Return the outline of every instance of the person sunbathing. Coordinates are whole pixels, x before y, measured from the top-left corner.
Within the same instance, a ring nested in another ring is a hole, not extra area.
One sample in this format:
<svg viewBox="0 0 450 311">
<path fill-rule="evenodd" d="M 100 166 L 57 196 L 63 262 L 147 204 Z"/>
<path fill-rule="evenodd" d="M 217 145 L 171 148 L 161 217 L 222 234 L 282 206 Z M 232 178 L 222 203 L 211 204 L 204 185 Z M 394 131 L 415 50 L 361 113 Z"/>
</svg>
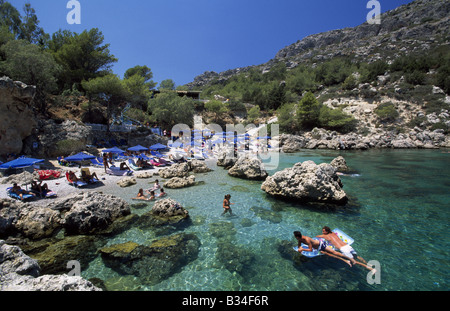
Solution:
<svg viewBox="0 0 450 311">
<path fill-rule="evenodd" d="M 64 156 L 60 156 L 62 157 L 59 159 L 59 164 L 63 166 L 69 166 L 69 162 L 66 160 L 65 160 Z"/>
<path fill-rule="evenodd" d="M 23 200 L 23 196 L 24 194 L 28 194 L 33 196 L 37 196 L 34 193 L 24 190 L 19 186 L 18 187 L 17 183 L 14 183 L 12 188 L 11 191 L 11 192 L 16 194 L 21 198 L 19 199 Z"/>
<path fill-rule="evenodd" d="M 68 177 L 70 181 L 75 182 L 77 182 L 81 180 L 76 176 L 74 172 L 70 171 L 68 173 Z"/>
<path fill-rule="evenodd" d="M 31 184 L 31 189 L 36 192 L 38 192 L 41 196 L 46 192 L 49 190 L 48 187 L 47 183 L 46 183 L 42 185 L 42 181 L 41 180 L 38 184 L 34 179 Z"/>
<path fill-rule="evenodd" d="M 94 178 L 98 180 L 100 180 L 99 179 L 96 173 L 89 174 L 88 171 L 82 170 L 81 172 L 81 176 L 82 180 L 88 183 L 93 182 L 94 182 Z"/>
<path fill-rule="evenodd" d="M 120 165 L 120 170 L 126 170 L 130 171 L 131 170 L 125 162 L 122 162 Z"/>
</svg>

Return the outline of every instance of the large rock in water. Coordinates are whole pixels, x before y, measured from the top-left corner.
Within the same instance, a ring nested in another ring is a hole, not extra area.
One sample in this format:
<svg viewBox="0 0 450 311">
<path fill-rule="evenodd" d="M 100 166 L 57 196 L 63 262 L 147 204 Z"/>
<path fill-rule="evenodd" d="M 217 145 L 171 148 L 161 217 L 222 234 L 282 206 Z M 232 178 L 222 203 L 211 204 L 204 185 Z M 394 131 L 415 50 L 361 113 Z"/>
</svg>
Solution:
<svg viewBox="0 0 450 311">
<path fill-rule="evenodd" d="M 278 172 L 273 175 L 268 177 L 262 184 L 261 189 L 273 196 L 286 199 L 297 200 L 303 202 L 314 202 L 340 204 L 345 204 L 348 200 L 346 193 L 342 189 L 343 185 L 337 174 L 335 168 L 329 164 L 325 163 L 318 165 L 311 161 L 295 164 L 292 168 L 288 168 Z"/>
<path fill-rule="evenodd" d="M 37 123 L 32 110 L 31 104 L 35 95 L 36 89 L 34 86 L 29 86 L 21 82 L 14 81 L 7 77 L 0 77 L 0 154 L 21 153 L 24 139 L 32 134 L 32 130 L 36 127 Z"/>
<path fill-rule="evenodd" d="M 230 176 L 247 179 L 258 180 L 264 180 L 268 175 L 261 160 L 255 157 L 242 156 L 238 159 L 233 166 L 229 169 L 228 173 Z"/>
</svg>

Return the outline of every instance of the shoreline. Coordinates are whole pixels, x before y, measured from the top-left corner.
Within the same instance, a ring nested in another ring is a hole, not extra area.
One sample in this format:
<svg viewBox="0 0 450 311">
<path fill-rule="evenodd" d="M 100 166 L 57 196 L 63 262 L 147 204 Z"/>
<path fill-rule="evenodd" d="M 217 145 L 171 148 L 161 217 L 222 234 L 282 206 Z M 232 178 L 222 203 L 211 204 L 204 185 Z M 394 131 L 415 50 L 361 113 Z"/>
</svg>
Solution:
<svg viewBox="0 0 450 311">
<path fill-rule="evenodd" d="M 42 180 L 42 184 L 47 184 L 49 189 L 55 192 L 57 195 L 56 199 L 64 198 L 76 191 L 91 192 L 101 192 L 105 187 L 110 190 L 116 187 L 120 187 L 117 182 L 126 177 L 132 177 L 136 178 L 136 173 L 147 172 L 154 174 L 165 167 L 161 167 L 138 171 L 133 171 L 133 175 L 129 176 L 122 176 L 110 175 L 105 172 L 104 168 L 90 166 L 74 167 L 71 168 L 62 166 L 57 163 L 55 164 L 53 160 L 45 160 L 53 164 L 54 168 L 51 169 L 61 171 L 61 176 L 58 178 L 54 178 L 46 180 Z M 77 188 L 69 184 L 65 176 L 65 172 L 70 170 L 74 171 L 77 176 L 81 176 L 80 169 L 88 167 L 92 175 L 95 172 L 99 178 L 100 185 L 90 185 L 81 188 Z M 19 174 L 15 174 L 0 178 L 0 199 L 10 198 L 5 190 L 13 185 L 11 183 L 3 183 L 5 179 L 6 179 Z M 37 206 L 45 205 L 53 199 L 37 198 L 25 202 Z M 22 187 L 22 189 L 26 189 L 25 185 L 18 183 L 18 185 Z M 31 168 L 23 170 L 30 172 Z M 30 186 L 28 183 L 28 190 Z"/>
<path fill-rule="evenodd" d="M 155 176 L 158 176 L 158 171 L 171 166 L 155 167 L 138 171 L 132 170 L 133 174 L 129 176 L 119 176 L 106 173 L 103 167 L 96 167 L 91 165 L 78 167 L 71 167 L 61 166 L 56 159 L 46 159 L 41 169 L 36 169 L 32 167 L 22 169 L 22 172 L 6 176 L 0 177 L 0 199 L 10 199 L 19 201 L 8 196 L 6 189 L 12 187 L 13 181 L 5 183 L 5 180 L 13 178 L 26 171 L 31 174 L 35 170 L 52 170 L 61 171 L 60 177 L 46 180 L 42 180 L 42 184 L 47 184 L 49 190 L 53 191 L 58 195 L 54 198 L 39 198 L 26 201 L 24 202 L 37 206 L 45 206 L 49 201 L 66 197 L 74 192 L 103 192 L 104 190 L 112 194 L 112 190 L 117 187 L 122 188 L 117 183 L 124 178 L 129 177 L 138 179 L 151 179 Z M 74 171 L 77 176 L 81 176 L 81 168 L 89 168 L 91 174 L 95 172 L 99 178 L 100 185 L 90 185 L 80 188 L 75 187 L 69 184 L 65 176 L 65 172 L 70 170 Z M 444 153 L 450 153 L 446 147 L 438 148 L 372 148 L 364 151 L 375 150 L 409 150 L 413 149 L 422 150 L 436 150 L 434 151 L 444 150 Z M 296 149 L 294 152 L 275 151 L 281 153 L 288 154 L 297 153 L 303 151 L 309 151 L 309 148 L 304 148 Z M 204 160 L 207 165 L 218 160 L 216 155 L 208 159 Z M 30 183 L 27 184 L 18 182 L 22 189 L 30 189 Z M 148 174 L 148 176 L 139 178 L 139 174 Z M 122 161 L 116 161 L 115 165 L 119 166 Z M 334 149 L 328 149 L 331 151 L 341 151 Z M 355 148 L 347 151 L 357 151 Z M 321 148 L 316 149 L 325 150 Z"/>
</svg>

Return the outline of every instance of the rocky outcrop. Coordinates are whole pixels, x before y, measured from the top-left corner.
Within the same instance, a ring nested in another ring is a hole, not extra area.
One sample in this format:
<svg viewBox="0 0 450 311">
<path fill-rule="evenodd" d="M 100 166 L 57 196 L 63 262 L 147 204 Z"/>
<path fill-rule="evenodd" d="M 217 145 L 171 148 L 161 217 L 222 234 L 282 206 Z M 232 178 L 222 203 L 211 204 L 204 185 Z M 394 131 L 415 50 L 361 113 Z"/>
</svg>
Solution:
<svg viewBox="0 0 450 311">
<path fill-rule="evenodd" d="M 39 239 L 53 235 L 54 232 L 62 227 L 61 222 L 62 220 L 58 212 L 47 207 L 39 207 L 18 201 L 9 199 L 0 199 L 0 238 L 6 238 L 10 236 L 19 234 L 24 237 L 32 239 Z"/>
<path fill-rule="evenodd" d="M 61 206 L 64 206 L 70 202 L 71 206 L 69 210 L 64 214 L 63 223 L 67 235 L 86 234 L 92 234 L 100 232 L 104 230 L 116 220 L 131 213 L 128 203 L 121 199 L 111 195 L 93 192 L 88 192 L 70 196 L 59 203 L 49 205 L 50 208 L 59 210 Z"/>
<path fill-rule="evenodd" d="M 142 215 L 137 222 L 137 226 L 141 228 L 148 228 L 150 227 L 157 231 L 157 235 L 161 232 L 165 234 L 170 231 L 177 230 L 180 228 L 183 228 L 191 224 L 189 213 L 181 204 L 174 200 L 169 198 L 169 199 L 158 200 L 152 208 L 152 210 Z"/>
<path fill-rule="evenodd" d="M 136 184 L 137 182 L 136 180 L 137 176 L 135 177 L 125 177 L 118 181 L 117 184 L 118 186 L 122 187 L 122 188 L 131 186 Z"/>
<path fill-rule="evenodd" d="M 165 200 L 160 200 L 156 202 L 152 208 L 152 213 L 155 215 L 162 217 L 167 217 L 180 216 L 184 218 L 188 217 L 189 215 L 188 211 L 181 206 L 181 204 L 176 201 L 172 199 L 163 199 Z"/>
<path fill-rule="evenodd" d="M 37 261 L 24 254 L 19 247 L 6 244 L 5 241 L 0 240 L 0 291 L 100 291 L 101 289 L 97 288 L 90 282 L 78 276 L 58 275 L 44 275 L 40 276 L 40 267 Z"/>
<path fill-rule="evenodd" d="M 269 175 L 265 169 L 261 159 L 256 157 L 242 156 L 235 163 L 228 171 L 228 174 L 231 176 L 240 178 L 256 180 L 263 180 Z"/>
<path fill-rule="evenodd" d="M 424 130 L 418 127 L 415 127 L 406 132 L 399 133 L 384 131 L 382 130 L 363 135 L 356 133 L 341 134 L 335 131 L 316 128 L 309 132 L 298 135 L 284 134 L 280 135 L 280 144 L 282 152 L 297 152 L 303 149 L 321 149 L 344 150 L 356 150 L 379 149 L 391 148 L 392 149 L 418 148 L 423 149 L 450 148 L 450 139 L 448 135 L 445 135 L 444 130 L 440 129 L 434 130 Z"/>
<path fill-rule="evenodd" d="M 79 122 L 71 120 L 66 120 L 61 123 L 51 119 L 40 119 L 38 122 L 38 131 L 36 139 L 39 143 L 39 148 L 33 151 L 43 157 L 55 157 L 63 155 L 67 155 L 74 152 L 76 153 L 84 150 L 91 141 L 93 136 L 92 128 Z"/>
<path fill-rule="evenodd" d="M 87 234 L 92 234 L 99 233 L 105 230 L 117 220 L 131 213 L 128 203 L 119 198 L 110 195 L 92 192 L 86 193 L 79 193 L 71 195 L 63 199 L 58 199 L 45 206 L 38 206 L 7 199 L 0 199 L 0 238 L 6 238 L 11 235 L 19 235 L 29 239 L 36 240 L 53 236 L 59 229 L 65 229 L 66 235 Z"/>
<path fill-rule="evenodd" d="M 346 204 L 348 200 L 347 196 L 342 188 L 343 186 L 341 181 L 336 173 L 336 169 L 329 164 L 323 163 L 318 165 L 311 161 L 295 164 L 292 168 L 288 168 L 278 172 L 271 176 L 267 177 L 261 186 L 262 190 L 271 195 L 276 197 L 303 202 L 314 202 L 340 204 Z"/>
<path fill-rule="evenodd" d="M 193 159 L 195 160 L 192 160 L 188 161 L 190 167 L 190 171 L 194 173 L 206 173 L 212 171 L 212 169 L 208 167 L 204 161 Z"/>
<path fill-rule="evenodd" d="M 236 163 L 237 159 L 232 150 L 230 151 L 224 151 L 219 154 L 217 158 L 217 166 L 220 166 L 226 168 L 224 169 L 228 169 L 230 168 Z"/>
<path fill-rule="evenodd" d="M 174 189 L 183 188 L 193 186 L 196 184 L 194 175 L 191 175 L 187 177 L 174 177 L 165 182 L 164 185 L 165 188 Z"/>
<path fill-rule="evenodd" d="M 183 177 L 187 177 L 189 174 L 191 168 L 189 162 L 186 162 L 182 163 L 176 164 L 166 168 L 160 169 L 158 173 L 160 177 L 164 178 Z"/>
<path fill-rule="evenodd" d="M 36 88 L 17 81 L 13 81 L 7 77 L 0 77 L 0 154 L 5 155 L 11 153 L 20 154 L 23 147 L 23 140 L 32 134 L 33 130 L 37 125 L 32 107 L 32 103 L 36 92 Z"/>
<path fill-rule="evenodd" d="M 344 172 L 349 170 L 345 158 L 341 156 L 338 156 L 330 162 L 330 165 L 334 167 L 338 172 Z"/>
</svg>

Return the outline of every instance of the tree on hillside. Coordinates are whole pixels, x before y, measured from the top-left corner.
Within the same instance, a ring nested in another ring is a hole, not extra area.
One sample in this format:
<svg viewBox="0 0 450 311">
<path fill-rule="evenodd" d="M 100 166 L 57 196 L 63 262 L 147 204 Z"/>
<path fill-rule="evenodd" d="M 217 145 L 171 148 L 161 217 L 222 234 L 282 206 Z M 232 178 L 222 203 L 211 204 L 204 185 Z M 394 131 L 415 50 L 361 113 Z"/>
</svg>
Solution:
<svg viewBox="0 0 450 311">
<path fill-rule="evenodd" d="M 38 44 L 43 46 L 49 37 L 39 25 L 39 21 L 36 14 L 35 10 L 32 8 L 30 3 L 26 3 L 23 9 L 25 14 L 22 18 L 22 21 L 20 25 L 20 31 L 18 39 L 22 39 L 34 44 Z"/>
<path fill-rule="evenodd" d="M 144 78 L 144 82 L 150 91 L 151 90 L 158 84 L 151 79 L 153 78 L 153 74 L 150 68 L 144 65 L 143 66 L 139 65 L 136 66 L 131 68 L 130 68 L 126 71 L 124 75 L 124 79 L 128 79 L 135 75 L 139 76 L 143 78 Z"/>
<path fill-rule="evenodd" d="M 89 96 L 91 96 L 99 100 L 107 106 L 107 130 L 109 133 L 110 126 L 110 122 L 113 111 L 117 109 L 120 103 L 125 100 L 129 95 L 122 81 L 115 74 L 110 74 L 105 76 L 92 79 L 88 81 L 83 81 L 81 86 L 85 89 Z"/>
<path fill-rule="evenodd" d="M 175 82 L 171 79 L 167 79 L 160 82 L 159 89 L 174 90 L 175 90 Z"/>
<path fill-rule="evenodd" d="M 60 76 L 60 89 L 70 89 L 75 84 L 79 84 L 83 81 L 111 74 L 112 64 L 118 61 L 114 56 L 110 54 L 109 44 L 104 44 L 104 36 L 96 27 L 88 31 L 84 31 L 80 34 L 68 32 L 60 32 L 51 38 L 53 39 L 48 43 L 56 60 L 63 68 L 63 72 Z"/>
<path fill-rule="evenodd" d="M 123 79 L 123 84 L 128 94 L 128 100 L 132 106 L 138 109 L 146 111 L 148 102 L 151 96 L 151 92 L 148 86 L 145 82 L 145 78 L 139 75 L 131 75 L 133 76 Z"/>
<path fill-rule="evenodd" d="M 284 133 L 293 133 L 298 130 L 298 122 L 296 119 L 296 107 L 295 103 L 286 103 L 281 106 L 277 111 L 278 120 L 280 128 L 280 131 Z"/>
<path fill-rule="evenodd" d="M 0 28 L 5 27 L 13 35 L 15 39 L 21 39 L 33 44 L 38 44 L 43 46 L 49 37 L 40 26 L 35 10 L 32 8 L 30 3 L 26 3 L 23 8 L 24 14 L 22 17 L 18 10 L 8 2 L 0 0 Z"/>
<path fill-rule="evenodd" d="M 272 87 L 268 90 L 266 98 L 266 102 L 265 109 L 269 110 L 270 109 L 277 109 L 283 104 L 286 102 L 285 83 L 273 83 Z"/>
<path fill-rule="evenodd" d="M 3 0 L 0 0 L 0 27 L 4 27 L 11 33 L 16 37 L 20 32 L 21 18 L 19 11 L 13 6 L 10 3 Z"/>
<path fill-rule="evenodd" d="M 57 77 L 61 69 L 52 56 L 52 55 L 38 47 L 37 45 L 31 44 L 24 40 L 14 40 L 8 42 L 1 47 L 1 53 L 6 59 L 0 62 L 0 71 L 11 77 L 12 79 L 21 81 L 28 84 L 36 86 L 36 90 L 35 103 L 40 111 L 44 113 L 46 109 L 45 93 L 55 91 L 57 87 Z"/>
<path fill-rule="evenodd" d="M 318 125 L 319 118 L 321 105 L 316 98 L 312 92 L 307 92 L 300 101 L 298 105 L 297 112 L 296 110 L 297 121 L 301 129 L 305 130 L 309 130 L 313 128 Z"/>
<path fill-rule="evenodd" d="M 347 133 L 355 129 L 357 124 L 357 120 L 350 115 L 345 114 L 342 110 L 338 109 L 332 109 L 327 106 L 323 105 L 320 110 L 319 121 L 319 125 L 323 128 L 330 130 L 334 130 L 338 131 L 342 133 Z"/>
<path fill-rule="evenodd" d="M 150 99 L 148 106 L 148 113 L 151 114 L 153 119 L 165 128 L 172 128 L 177 124 L 185 124 L 189 126 L 193 126 L 194 106 L 193 100 L 185 96 L 180 98 L 176 92 L 172 91 L 162 90 L 160 94 L 156 95 L 155 98 Z"/>
<path fill-rule="evenodd" d="M 205 109 L 209 112 L 213 113 L 214 115 L 214 121 L 216 122 L 218 121 L 218 117 L 223 113 L 227 112 L 227 105 L 221 101 L 217 100 L 210 100 L 204 104 Z"/>
</svg>

